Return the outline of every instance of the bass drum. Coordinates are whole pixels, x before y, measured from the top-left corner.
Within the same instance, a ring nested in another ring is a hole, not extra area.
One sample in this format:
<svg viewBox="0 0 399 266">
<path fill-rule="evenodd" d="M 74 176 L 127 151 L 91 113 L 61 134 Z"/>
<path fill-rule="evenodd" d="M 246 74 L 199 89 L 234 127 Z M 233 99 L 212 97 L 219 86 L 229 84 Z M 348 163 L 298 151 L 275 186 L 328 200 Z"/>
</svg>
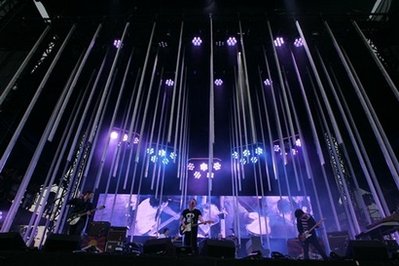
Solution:
<svg viewBox="0 0 399 266">
<path fill-rule="evenodd" d="M 269 223 L 269 217 L 261 216 L 256 212 L 250 212 L 248 216 L 251 220 L 252 218 L 252 222 L 246 225 L 246 229 L 249 234 L 252 235 L 259 236 L 266 235 L 270 234 L 271 231 Z"/>
</svg>

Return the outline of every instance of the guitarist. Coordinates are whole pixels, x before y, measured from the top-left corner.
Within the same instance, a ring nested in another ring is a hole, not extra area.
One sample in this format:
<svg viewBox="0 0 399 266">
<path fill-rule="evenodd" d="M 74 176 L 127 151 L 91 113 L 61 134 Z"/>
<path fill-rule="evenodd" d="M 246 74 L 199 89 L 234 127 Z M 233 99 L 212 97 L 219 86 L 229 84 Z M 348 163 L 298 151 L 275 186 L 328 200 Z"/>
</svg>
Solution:
<svg viewBox="0 0 399 266">
<path fill-rule="evenodd" d="M 309 246 L 311 243 L 316 250 L 317 250 L 324 260 L 327 260 L 328 258 L 324 250 L 319 243 L 317 235 L 315 229 L 319 227 L 314 218 L 310 214 L 306 213 L 301 209 L 296 209 L 295 214 L 297 224 L 297 228 L 299 233 L 298 239 L 302 242 L 303 246 L 304 255 L 304 259 L 309 259 Z"/>
<path fill-rule="evenodd" d="M 195 199 L 191 199 L 188 204 L 188 208 L 183 210 L 180 220 L 180 225 L 183 233 L 183 245 L 186 247 L 191 247 L 193 254 L 198 254 L 197 240 L 198 228 L 198 224 L 204 224 L 212 222 L 205 222 L 202 217 L 202 214 L 200 210 L 196 208 L 197 202 Z"/>
<path fill-rule="evenodd" d="M 82 215 L 79 219 L 75 224 L 69 224 L 68 233 L 70 235 L 81 235 L 86 225 L 88 219 L 91 214 L 93 213 L 94 207 L 93 203 L 90 201 L 94 198 L 94 193 L 91 191 L 86 191 L 79 197 L 74 198 L 68 201 L 67 204 L 72 206 L 72 210 L 69 217 L 72 218 L 76 216 L 77 215 Z"/>
</svg>

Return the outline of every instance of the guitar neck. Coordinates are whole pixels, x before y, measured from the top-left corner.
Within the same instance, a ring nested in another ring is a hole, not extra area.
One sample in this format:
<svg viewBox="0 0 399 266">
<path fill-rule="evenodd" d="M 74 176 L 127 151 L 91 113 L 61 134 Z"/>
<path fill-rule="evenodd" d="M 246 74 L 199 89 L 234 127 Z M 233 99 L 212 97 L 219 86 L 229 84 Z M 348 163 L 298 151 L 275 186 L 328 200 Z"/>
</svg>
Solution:
<svg viewBox="0 0 399 266">
<path fill-rule="evenodd" d="M 308 232 L 312 232 L 315 228 L 321 224 L 323 220 L 321 220 L 318 222 L 312 227 L 308 230 Z"/>
</svg>

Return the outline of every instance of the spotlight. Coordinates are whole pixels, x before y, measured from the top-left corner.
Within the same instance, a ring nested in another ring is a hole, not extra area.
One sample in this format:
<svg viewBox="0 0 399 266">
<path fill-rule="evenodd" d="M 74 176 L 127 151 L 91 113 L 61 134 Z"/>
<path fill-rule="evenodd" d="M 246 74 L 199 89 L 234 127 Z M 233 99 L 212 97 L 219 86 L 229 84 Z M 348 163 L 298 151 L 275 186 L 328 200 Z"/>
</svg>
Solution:
<svg viewBox="0 0 399 266">
<path fill-rule="evenodd" d="M 214 176 L 214 173 L 212 171 L 211 173 L 211 177 L 213 180 Z M 208 171 L 206 176 L 207 176 L 208 179 L 209 177 L 209 173 Z"/>
<path fill-rule="evenodd" d="M 166 85 L 170 87 L 174 85 L 174 81 L 171 79 L 167 79 L 165 82 Z"/>
<path fill-rule="evenodd" d="M 215 162 L 217 163 L 214 163 L 213 168 L 216 172 L 217 171 L 221 169 L 221 164 L 219 162 Z"/>
<path fill-rule="evenodd" d="M 147 148 L 147 154 L 151 155 L 152 154 L 154 153 L 154 148 Z"/>
<path fill-rule="evenodd" d="M 121 44 L 121 40 L 119 39 L 115 39 L 113 43 L 113 44 L 116 48 L 120 48 L 122 43 Z"/>
<path fill-rule="evenodd" d="M 279 152 L 281 150 L 280 145 L 276 144 L 273 146 L 273 150 L 276 152 Z"/>
<path fill-rule="evenodd" d="M 277 37 L 274 41 L 275 46 L 278 47 L 282 46 L 284 43 L 284 39 L 281 37 Z"/>
<path fill-rule="evenodd" d="M 298 137 L 298 139 L 296 139 L 296 143 L 294 144 L 298 147 L 301 147 L 301 141 Z"/>
<path fill-rule="evenodd" d="M 172 160 L 176 159 L 177 158 L 177 154 L 175 152 L 171 152 L 169 156 Z"/>
<path fill-rule="evenodd" d="M 229 37 L 227 40 L 227 41 L 228 46 L 232 47 L 230 46 L 235 46 L 237 42 L 236 38 L 234 37 Z"/>
<path fill-rule="evenodd" d="M 221 86 L 223 84 L 223 80 L 219 79 L 216 79 L 214 82 L 215 85 L 217 86 Z"/>
<path fill-rule="evenodd" d="M 139 142 L 139 138 L 138 137 L 134 137 L 133 142 L 133 144 L 138 144 Z"/>
<path fill-rule="evenodd" d="M 159 158 L 155 155 L 152 155 L 150 158 L 151 162 L 156 163 L 158 159 Z"/>
<path fill-rule="evenodd" d="M 112 131 L 110 136 L 112 140 L 113 139 L 117 139 L 118 137 L 118 133 L 116 131 Z"/>
<path fill-rule="evenodd" d="M 264 83 L 266 86 L 270 86 L 271 84 L 271 80 L 267 79 L 266 80 L 265 78 Z"/>
<path fill-rule="evenodd" d="M 160 41 L 158 44 L 159 47 L 164 48 L 168 47 L 168 43 L 165 41 Z"/>
<path fill-rule="evenodd" d="M 195 167 L 193 163 L 189 163 L 187 166 L 187 169 L 191 171 L 193 171 Z"/>
<path fill-rule="evenodd" d="M 166 155 L 166 151 L 162 149 L 161 148 L 158 152 L 158 155 L 161 157 L 165 157 Z"/>
<path fill-rule="evenodd" d="M 200 46 L 202 43 L 202 39 L 199 37 L 194 37 L 192 41 L 192 44 L 195 46 Z"/>
<path fill-rule="evenodd" d="M 201 177 L 201 173 L 198 171 L 196 171 L 196 173 L 195 171 L 193 175 L 195 179 L 200 179 Z"/>
<path fill-rule="evenodd" d="M 207 171 L 208 169 L 208 164 L 204 163 L 201 163 L 200 165 L 200 169 L 203 171 Z"/>
<path fill-rule="evenodd" d="M 296 47 L 300 47 L 303 46 L 303 42 L 302 38 L 296 38 L 294 42 L 294 46 Z"/>
<path fill-rule="evenodd" d="M 251 157 L 251 159 L 250 159 L 252 163 L 255 163 L 253 164 L 257 163 L 258 159 L 257 157 Z"/>
</svg>

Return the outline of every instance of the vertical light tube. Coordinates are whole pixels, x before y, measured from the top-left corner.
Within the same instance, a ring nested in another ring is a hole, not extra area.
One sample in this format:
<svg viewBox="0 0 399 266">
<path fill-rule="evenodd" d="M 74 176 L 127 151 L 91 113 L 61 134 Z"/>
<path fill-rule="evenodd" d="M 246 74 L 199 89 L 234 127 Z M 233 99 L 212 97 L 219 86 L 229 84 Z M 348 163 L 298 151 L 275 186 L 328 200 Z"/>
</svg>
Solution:
<svg viewBox="0 0 399 266">
<path fill-rule="evenodd" d="M 399 92 L 397 87 L 396 86 L 388 73 L 380 60 L 377 55 L 372 49 L 372 48 L 367 40 L 365 36 L 356 22 L 357 21 L 352 21 L 352 24 L 364 43 L 368 50 L 371 56 L 387 82 L 393 93 L 398 101 L 399 101 Z"/>
<path fill-rule="evenodd" d="M 335 38 L 333 33 L 326 21 L 323 22 L 333 42 L 335 48 L 352 84 L 369 121 L 371 127 L 376 137 L 376 139 L 382 151 L 383 155 L 397 187 L 399 188 L 399 164 L 384 131 L 374 110 L 369 99 L 364 90 L 364 88 L 360 81 L 357 77 L 353 68 L 350 63 L 349 59 L 345 57 L 343 52 Z"/>
<path fill-rule="evenodd" d="M 30 51 L 26 57 L 17 70 L 5 89 L 4 90 L 0 97 L 0 105 L 1 107 L 3 103 L 12 87 L 13 87 L 30 60 L 45 37 L 50 29 L 50 26 L 48 25 L 43 32 Z"/>
<path fill-rule="evenodd" d="M 14 132 L 14 133 L 3 154 L 0 161 L 0 172 L 2 171 L 5 164 L 11 152 L 14 147 L 21 132 L 27 120 L 41 93 L 49 78 L 63 51 L 74 31 L 75 31 L 76 25 L 73 25 L 69 32 L 52 62 L 47 71 L 40 84 L 29 105 Z"/>
<path fill-rule="evenodd" d="M 83 68 L 85 65 L 94 45 L 97 37 L 102 27 L 102 24 L 99 24 L 86 51 L 77 71 L 68 90 L 68 92 L 65 98 L 52 127 L 48 140 L 51 142 L 57 129 L 62 116 L 67 105 L 70 97 L 74 89 L 79 78 Z"/>
<path fill-rule="evenodd" d="M 89 141 L 91 144 L 95 132 L 100 130 L 95 126 L 97 126 L 100 115 L 101 110 L 106 107 L 104 104 L 106 97 L 111 86 L 112 77 L 115 71 L 116 67 L 122 47 L 121 45 L 117 50 L 115 57 L 112 64 L 111 69 L 106 82 L 98 109 L 95 117 L 93 129 L 89 137 Z M 104 167 L 105 159 L 108 149 L 109 145 L 109 141 L 107 141 L 103 149 L 102 155 L 100 160 L 100 164 L 95 178 L 95 189 L 98 189 L 102 172 Z M 109 140 L 109 137 L 112 130 L 117 108 L 116 107 L 113 116 L 112 121 L 107 132 L 107 140 Z M 121 43 L 124 43 L 128 28 L 129 28 L 130 24 L 131 23 L 127 22 L 124 29 L 121 39 Z M 120 99 L 121 92 L 118 97 L 118 103 Z"/>
<path fill-rule="evenodd" d="M 47 138 L 50 130 L 50 124 L 54 121 L 57 110 L 55 108 L 52 114 L 43 133 L 23 178 L 17 192 L 12 204 L 6 216 L 2 227 L 0 232 L 8 232 L 10 229 L 15 217 L 17 213 L 22 199 L 36 167 L 39 159 L 46 143 Z M 64 41 L 51 64 L 42 81 L 36 93 L 24 115 L 20 123 L 16 132 L 15 132 L 12 140 L 9 144 L 6 151 L 3 155 L 1 169 L 8 157 L 28 117 L 42 90 L 60 57 L 63 51 L 74 31 L 77 26 L 73 25 Z"/>
</svg>

